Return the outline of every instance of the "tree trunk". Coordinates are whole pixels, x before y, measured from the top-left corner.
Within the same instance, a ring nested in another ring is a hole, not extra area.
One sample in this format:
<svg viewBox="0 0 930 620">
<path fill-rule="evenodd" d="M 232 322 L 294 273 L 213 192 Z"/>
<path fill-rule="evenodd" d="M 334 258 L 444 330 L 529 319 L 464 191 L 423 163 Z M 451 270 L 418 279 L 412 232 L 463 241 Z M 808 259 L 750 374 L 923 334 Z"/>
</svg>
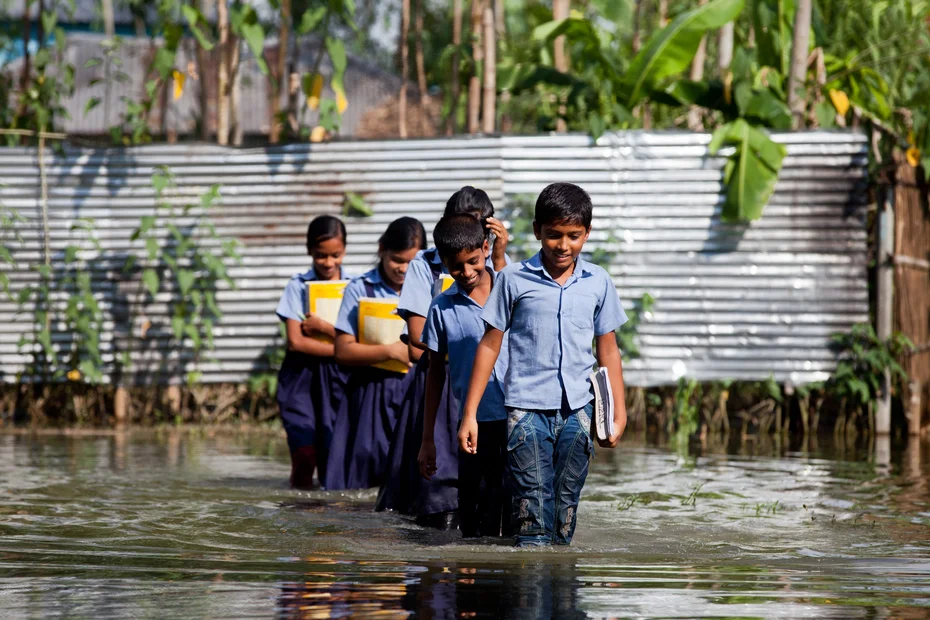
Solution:
<svg viewBox="0 0 930 620">
<path fill-rule="evenodd" d="M 398 44 L 401 60 L 401 83 L 398 102 L 398 110 L 399 134 L 401 138 L 407 138 L 407 80 L 409 73 L 409 47 L 408 43 L 410 18 L 410 0 L 402 0 L 401 30 Z"/>
<path fill-rule="evenodd" d="M 505 6 L 504 0 L 495 0 L 494 12 L 496 25 L 495 29 L 498 45 L 501 46 L 505 45 L 506 39 L 506 29 Z M 501 133 L 506 133 L 510 131 L 511 127 L 511 120 L 508 111 L 511 98 L 511 94 L 508 90 L 504 90 L 500 96 L 501 105 L 500 118 L 500 129 Z"/>
<path fill-rule="evenodd" d="M 279 118 L 282 94 L 285 82 L 289 77 L 286 73 L 286 64 L 289 46 L 289 41 L 291 18 L 291 0 L 281 0 L 281 23 L 279 31 L 278 52 L 274 70 L 271 71 L 273 78 L 271 82 L 271 120 L 270 143 L 275 144 L 280 141 L 282 126 Z"/>
<path fill-rule="evenodd" d="M 690 73 L 690 78 L 693 82 L 703 80 L 704 66 L 706 59 L 706 52 L 707 36 L 705 35 L 701 40 L 692 62 Z M 701 117 L 701 109 L 697 106 L 692 106 L 688 113 L 688 128 L 693 131 L 699 131 L 703 130 L 703 125 Z M 699 6 L 705 6 L 708 0 L 699 0 Z"/>
<path fill-rule="evenodd" d="M 792 112 L 795 130 L 802 126 L 805 112 L 805 95 L 804 91 L 807 65 L 812 9 L 812 0 L 798 0 L 794 24 L 794 28 L 791 63 L 788 84 L 788 105 Z"/>
<path fill-rule="evenodd" d="M 563 73 L 567 73 L 569 69 L 569 60 L 566 48 L 566 37 L 563 34 L 554 40 L 553 51 L 554 62 L 556 70 Z M 553 0 L 553 20 L 560 20 L 565 19 L 569 16 L 570 0 Z M 559 115 L 556 121 L 556 132 L 565 132 L 567 127 L 564 117 L 567 112 L 565 105 L 562 102 L 558 110 Z"/>
<path fill-rule="evenodd" d="M 228 145 L 229 139 L 229 107 L 228 103 L 229 85 L 229 57 L 228 48 L 230 43 L 229 18 L 226 0 L 219 0 L 217 4 L 217 22 L 219 34 L 219 39 L 217 48 L 218 60 L 217 105 L 217 144 L 224 146 Z"/>
<path fill-rule="evenodd" d="M 484 43 L 485 59 L 483 103 L 483 132 L 487 134 L 494 133 L 496 117 L 496 47 L 495 22 L 493 10 L 489 7 L 485 7 L 483 16 L 484 32 Z"/>
<path fill-rule="evenodd" d="M 201 120 L 200 123 L 200 140 L 205 142 L 209 141 L 210 133 L 209 96 L 208 79 L 209 71 L 208 62 L 209 54 L 199 43 L 196 47 L 196 56 L 199 87 L 199 92 L 198 96 Z M 207 8 L 205 0 L 197 0 L 195 7 L 201 14 L 206 15 Z"/>
<path fill-rule="evenodd" d="M 720 29 L 718 36 L 718 65 L 720 77 L 724 79 L 732 62 L 734 47 L 734 22 L 731 21 Z"/>
<path fill-rule="evenodd" d="M 300 90 L 300 77 L 298 72 L 300 48 L 300 42 L 296 37 L 293 46 L 291 46 L 290 55 L 286 71 L 288 82 L 287 122 L 290 129 L 293 134 L 297 134 L 299 130 L 298 114 L 297 110 L 298 106 L 298 97 Z M 314 74 L 319 73 L 319 65 L 314 69 Z M 325 49 L 325 37 L 321 44 Z M 322 58 L 322 48 L 319 56 Z"/>
<path fill-rule="evenodd" d="M 104 28 L 107 39 L 113 40 L 115 34 L 115 24 L 113 4 L 113 0 L 101 0 L 102 17 L 104 24 Z"/>
<path fill-rule="evenodd" d="M 469 83 L 468 116 L 468 131 L 473 134 L 479 131 L 479 126 L 481 101 L 481 76 L 483 69 L 484 52 L 482 43 L 483 17 L 483 0 L 472 0 L 471 18 L 474 71 Z"/>
<path fill-rule="evenodd" d="M 241 146 L 243 141 L 243 130 L 240 117 L 241 93 L 241 77 L 240 70 L 241 50 L 242 42 L 240 38 L 233 36 L 230 41 L 231 49 L 231 53 L 230 64 L 232 76 L 230 98 L 229 97 L 230 109 L 232 144 L 235 146 Z"/>
<path fill-rule="evenodd" d="M 659 28 L 665 28 L 668 24 L 668 0 L 659 0 L 659 5 L 658 9 L 659 13 Z"/>
<path fill-rule="evenodd" d="M 426 77 L 424 59 L 423 36 L 424 21 L 423 14 L 423 5 L 426 0 L 416 0 L 415 17 L 415 56 L 421 112 L 421 134 L 425 136 L 428 135 L 431 119 L 429 115 L 430 107 L 430 99 Z"/>
<path fill-rule="evenodd" d="M 642 23 L 642 18 L 645 6 L 645 0 L 634 0 L 634 5 L 632 29 L 631 46 L 633 54 L 637 54 L 641 48 L 641 36 L 640 31 Z"/>
<path fill-rule="evenodd" d="M 452 56 L 451 79 L 451 89 L 450 87 L 451 99 L 449 113 L 446 122 L 446 135 L 452 135 L 455 133 L 457 124 L 457 111 L 460 95 L 459 53 L 458 48 L 461 44 L 463 13 L 462 0 L 454 0 L 453 11 L 453 38 L 452 42 L 455 49 Z"/>
</svg>

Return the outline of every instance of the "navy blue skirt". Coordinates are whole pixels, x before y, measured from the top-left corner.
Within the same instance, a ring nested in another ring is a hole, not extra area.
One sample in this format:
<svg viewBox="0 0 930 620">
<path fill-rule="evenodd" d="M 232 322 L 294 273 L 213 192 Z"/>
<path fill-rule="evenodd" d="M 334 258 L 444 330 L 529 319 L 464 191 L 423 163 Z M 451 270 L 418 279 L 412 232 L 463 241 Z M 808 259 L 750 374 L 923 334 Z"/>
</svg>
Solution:
<svg viewBox="0 0 930 620">
<path fill-rule="evenodd" d="M 278 376 L 278 386 L 276 395 L 283 426 L 286 432 L 290 452 L 293 456 L 303 448 L 313 447 L 322 480 L 328 451 L 332 436 L 334 423 L 339 409 L 345 406 L 345 391 L 350 372 L 347 368 L 339 365 L 329 358 L 319 358 L 288 350 Z"/>
<path fill-rule="evenodd" d="M 389 449 L 394 436 L 398 411 L 407 381 L 408 375 L 367 367 L 353 370 L 346 388 L 346 405 L 339 413 L 334 424 L 323 484 L 329 490 L 362 489 L 380 486 L 384 478 Z"/>
<path fill-rule="evenodd" d="M 412 377 L 407 389 L 399 415 L 396 432 L 388 460 L 388 469 L 376 505 L 377 511 L 392 510 L 409 515 L 423 516 L 458 510 L 458 427 L 459 405 L 449 388 L 448 369 L 438 409 L 434 434 L 437 457 L 437 473 L 428 481 L 421 476 L 417 460 L 422 440 L 424 420 L 425 391 L 428 369 L 428 355 L 424 354 L 411 372 Z"/>
</svg>

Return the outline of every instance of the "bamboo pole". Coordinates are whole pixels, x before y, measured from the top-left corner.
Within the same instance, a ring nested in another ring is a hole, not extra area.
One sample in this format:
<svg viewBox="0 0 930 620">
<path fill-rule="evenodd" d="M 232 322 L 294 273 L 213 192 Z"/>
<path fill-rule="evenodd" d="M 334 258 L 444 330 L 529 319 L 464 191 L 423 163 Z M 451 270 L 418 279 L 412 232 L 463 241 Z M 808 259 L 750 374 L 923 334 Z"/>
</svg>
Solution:
<svg viewBox="0 0 930 620">
<path fill-rule="evenodd" d="M 270 89 L 271 105 L 271 131 L 269 137 L 271 144 L 279 143 L 283 126 L 280 119 L 281 103 L 281 96 L 285 83 L 286 62 L 289 46 L 291 14 L 291 0 L 281 0 L 280 6 L 281 14 L 281 25 L 279 30 L 278 53 L 275 65 L 276 69 L 272 72 L 273 76 Z"/>
<path fill-rule="evenodd" d="M 704 69 L 706 58 L 707 36 L 706 35 L 701 38 L 700 43 L 693 59 L 690 72 L 690 79 L 693 81 L 699 81 L 703 79 Z M 688 128 L 693 131 L 701 131 L 703 127 L 700 108 L 697 106 L 691 106 L 688 115 Z M 707 0 L 699 0 L 699 6 L 703 6 L 707 4 Z"/>
<path fill-rule="evenodd" d="M 459 66 L 460 60 L 459 49 L 461 42 L 463 15 L 463 11 L 462 0 L 454 0 L 453 9 L 453 36 L 452 43 L 454 47 L 452 58 L 451 77 L 451 86 L 450 90 L 451 98 L 449 113 L 446 120 L 446 135 L 452 136 L 455 133 L 457 124 L 457 114 L 460 95 L 460 79 Z"/>
<path fill-rule="evenodd" d="M 217 4 L 217 19 L 219 32 L 218 53 L 219 57 L 218 70 L 217 115 L 217 144 L 227 146 L 229 139 L 229 111 L 228 99 L 229 91 L 229 58 L 227 49 L 229 44 L 229 18 L 226 0 L 219 0 Z"/>
<path fill-rule="evenodd" d="M 468 111 L 468 132 L 473 134 L 479 131 L 481 99 L 481 75 L 483 71 L 484 53 L 482 42 L 483 18 L 483 0 L 472 0 L 471 20 L 474 69 L 469 84 Z"/>
<path fill-rule="evenodd" d="M 804 90 L 808 59 L 808 52 L 812 11 L 812 0 L 798 0 L 794 23 L 794 29 L 791 61 L 788 85 L 788 105 L 792 112 L 795 130 L 803 126 L 805 110 L 805 95 Z"/>
<path fill-rule="evenodd" d="M 414 24 L 415 32 L 415 57 L 421 113 L 421 134 L 425 136 L 429 133 L 430 118 L 429 113 L 431 108 L 431 104 L 426 77 L 424 58 L 423 33 L 424 24 L 423 11 L 423 5 L 426 0 L 416 0 Z"/>
<path fill-rule="evenodd" d="M 409 73 L 409 47 L 408 43 L 410 19 L 410 0 L 402 0 L 401 15 L 401 31 L 398 44 L 401 60 L 401 81 L 398 104 L 399 137 L 406 138 L 408 134 L 407 129 L 407 80 Z"/>
</svg>

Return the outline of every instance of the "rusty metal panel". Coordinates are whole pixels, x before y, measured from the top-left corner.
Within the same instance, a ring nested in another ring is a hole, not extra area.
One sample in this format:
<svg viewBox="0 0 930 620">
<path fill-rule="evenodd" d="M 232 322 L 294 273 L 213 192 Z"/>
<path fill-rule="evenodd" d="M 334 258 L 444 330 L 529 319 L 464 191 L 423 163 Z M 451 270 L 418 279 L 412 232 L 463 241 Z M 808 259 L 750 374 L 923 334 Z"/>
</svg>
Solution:
<svg viewBox="0 0 930 620">
<path fill-rule="evenodd" d="M 206 381 L 240 381 L 263 367 L 268 349 L 275 347 L 278 328 L 274 308 L 289 276 L 308 267 L 304 239 L 307 222 L 318 213 L 340 214 L 346 191 L 362 195 L 375 210 L 371 218 L 348 218 L 348 269 L 358 274 L 374 264 L 378 237 L 390 221 L 405 214 L 420 218 L 430 232 L 450 194 L 466 183 L 485 189 L 499 208 L 516 199 L 533 198 L 549 181 L 575 181 L 590 191 L 596 207 L 592 250 L 600 244 L 616 253 L 610 268 L 626 308 L 646 292 L 657 301 L 639 331 L 641 357 L 626 364 L 628 382 L 635 385 L 669 383 L 682 373 L 704 379 L 725 378 L 808 381 L 825 377 L 834 366 L 826 337 L 868 317 L 865 222 L 866 141 L 859 134 L 819 132 L 776 136 L 790 150 L 777 190 L 762 219 L 746 227 L 721 223 L 723 159 L 707 155 L 708 134 L 626 132 L 607 135 L 595 142 L 586 136 L 489 137 L 398 141 L 354 141 L 241 150 L 205 145 L 165 145 L 120 149 L 70 149 L 47 157 L 52 264 L 59 268 L 66 246 L 81 240 L 72 227 L 77 218 L 92 218 L 104 252 L 97 256 L 87 245 L 95 290 L 109 318 L 102 340 L 110 363 L 134 334 L 134 381 L 168 380 L 156 369 L 184 364 L 167 326 L 168 292 L 144 307 L 152 326 L 140 342 L 140 325 L 127 325 L 128 308 L 143 301 L 137 282 L 127 282 L 120 272 L 127 256 L 143 250 L 129 238 L 142 216 L 153 213 L 154 194 L 149 180 L 155 166 L 169 166 L 178 181 L 171 200 L 193 202 L 214 183 L 221 185 L 222 205 L 212 214 L 219 233 L 242 241 L 243 264 L 229 266 L 238 288 L 218 293 L 224 317 L 216 330 L 215 360 L 201 365 Z M 37 280 L 29 265 L 42 261 L 43 236 L 38 206 L 39 178 L 35 149 L 0 149 L 0 202 L 26 216 L 22 246 L 16 246 L 17 267 L 11 271 L 14 292 Z M 0 296 L 0 381 L 11 381 L 31 358 L 16 345 L 32 318 Z M 54 342 L 66 346 L 69 336 L 58 329 Z"/>
</svg>

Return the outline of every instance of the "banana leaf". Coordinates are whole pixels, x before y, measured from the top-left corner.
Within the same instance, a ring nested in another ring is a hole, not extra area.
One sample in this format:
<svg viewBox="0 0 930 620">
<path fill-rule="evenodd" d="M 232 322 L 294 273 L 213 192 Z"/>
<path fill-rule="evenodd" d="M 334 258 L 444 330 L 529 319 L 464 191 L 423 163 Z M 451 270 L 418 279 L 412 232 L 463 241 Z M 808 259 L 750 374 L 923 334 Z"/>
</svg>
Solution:
<svg viewBox="0 0 930 620">
<path fill-rule="evenodd" d="M 776 143 L 763 131 L 752 126 L 743 119 L 737 119 L 722 126 L 715 131 L 709 146 L 710 153 L 715 155 L 723 145 L 735 145 L 735 152 L 729 157 L 725 167 L 724 180 L 726 187 L 726 196 L 722 217 L 726 222 L 745 222 L 759 219 L 774 190 L 786 151 L 784 146 Z"/>
</svg>

